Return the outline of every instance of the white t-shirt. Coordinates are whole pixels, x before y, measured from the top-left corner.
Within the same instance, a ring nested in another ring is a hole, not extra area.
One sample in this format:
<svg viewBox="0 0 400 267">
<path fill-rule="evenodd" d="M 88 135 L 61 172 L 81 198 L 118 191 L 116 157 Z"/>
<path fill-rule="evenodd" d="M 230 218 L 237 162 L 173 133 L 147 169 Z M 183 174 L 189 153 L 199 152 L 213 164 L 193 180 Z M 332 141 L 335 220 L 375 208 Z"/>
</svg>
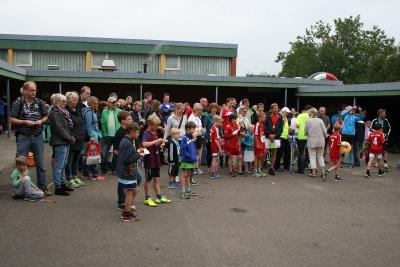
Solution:
<svg viewBox="0 0 400 267">
<path fill-rule="evenodd" d="M 191 121 L 195 123 L 196 127 L 196 129 L 201 129 L 202 127 L 201 117 L 199 115 L 198 117 L 194 116 L 193 112 L 189 117 L 188 119 L 189 123 Z"/>
</svg>

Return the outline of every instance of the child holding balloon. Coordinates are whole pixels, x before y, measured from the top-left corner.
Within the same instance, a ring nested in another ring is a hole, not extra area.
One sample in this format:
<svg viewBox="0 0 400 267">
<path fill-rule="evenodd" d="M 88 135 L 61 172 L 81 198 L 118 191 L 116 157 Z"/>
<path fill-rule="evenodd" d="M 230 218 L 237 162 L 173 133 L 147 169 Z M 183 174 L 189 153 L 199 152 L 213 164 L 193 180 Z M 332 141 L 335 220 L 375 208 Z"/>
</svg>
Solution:
<svg viewBox="0 0 400 267">
<path fill-rule="evenodd" d="M 340 176 L 339 177 L 341 160 L 340 159 L 341 155 L 344 155 L 344 150 L 348 150 L 352 148 L 350 146 L 347 142 L 347 144 L 342 144 L 341 135 L 341 125 L 338 123 L 336 123 L 333 128 L 333 131 L 329 138 L 330 152 L 330 160 L 334 165 L 326 171 L 326 173 L 325 178 L 329 172 L 334 171 L 335 171 L 335 176 L 334 181 L 341 181 L 343 180 Z"/>
</svg>

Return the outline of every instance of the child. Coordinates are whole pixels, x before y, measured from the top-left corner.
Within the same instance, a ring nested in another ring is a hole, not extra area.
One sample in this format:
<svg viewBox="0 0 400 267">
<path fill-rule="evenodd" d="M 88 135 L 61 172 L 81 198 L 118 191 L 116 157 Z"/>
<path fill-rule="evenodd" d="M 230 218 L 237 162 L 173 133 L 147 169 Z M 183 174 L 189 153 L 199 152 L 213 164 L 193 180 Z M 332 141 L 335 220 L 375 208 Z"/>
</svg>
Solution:
<svg viewBox="0 0 400 267">
<path fill-rule="evenodd" d="M 133 212 L 131 208 L 135 199 L 137 193 L 137 189 L 140 184 L 141 178 L 138 167 L 137 162 L 140 158 L 144 156 L 143 148 L 138 152 L 135 145 L 135 139 L 140 135 L 140 126 L 130 121 L 126 126 L 126 135 L 120 142 L 118 149 L 118 155 L 116 167 L 116 170 L 118 178 L 118 192 L 122 191 L 125 196 L 124 203 L 124 209 L 121 216 L 121 220 L 124 222 L 129 222 L 133 219 L 138 222 L 141 218 Z M 122 207 L 122 203 L 118 203 L 119 207 Z"/>
<path fill-rule="evenodd" d="M 166 197 L 161 195 L 160 188 L 160 170 L 161 164 L 159 148 L 164 146 L 163 139 L 157 137 L 157 131 L 158 127 L 161 123 L 160 118 L 154 113 L 148 117 L 147 121 L 148 129 L 143 133 L 143 137 L 142 142 L 144 148 L 148 148 L 150 153 L 144 156 L 145 180 L 144 184 L 145 196 L 144 204 L 151 207 L 155 207 L 159 204 L 164 203 L 169 203 L 172 201 Z M 156 199 L 155 203 L 149 194 L 149 189 L 151 181 L 153 181 L 153 188 L 156 195 Z"/>
<path fill-rule="evenodd" d="M 255 158 L 254 153 L 254 129 L 255 129 L 254 125 L 250 125 L 248 129 L 245 133 L 246 137 L 242 137 L 242 141 L 241 141 L 244 146 L 244 154 L 243 158 L 245 170 L 248 175 L 252 173 L 251 168 L 252 162 L 253 162 Z"/>
<path fill-rule="evenodd" d="M 265 150 L 265 145 L 264 126 L 266 119 L 266 113 L 262 113 L 258 115 L 258 121 L 256 124 L 254 132 L 254 153 L 255 159 L 254 161 L 255 177 L 264 177 L 267 175 L 266 174 L 262 172 L 262 167 L 264 162 Z"/>
<path fill-rule="evenodd" d="M 16 168 L 11 174 L 12 185 L 14 193 L 13 198 L 16 199 L 23 198 L 27 201 L 35 202 L 43 198 L 44 194 L 31 180 L 29 176 L 29 172 L 27 168 L 27 160 L 24 156 L 20 156 L 15 159 Z"/>
<path fill-rule="evenodd" d="M 180 188 L 180 184 L 176 180 L 177 176 L 178 178 L 180 163 L 180 149 L 179 145 L 178 140 L 180 136 L 180 130 L 176 128 L 172 128 L 170 132 L 171 132 L 171 137 L 168 143 L 168 158 L 169 166 L 168 170 L 169 180 L 169 186 L 167 186 L 171 189 L 176 189 Z"/>
<path fill-rule="evenodd" d="M 366 179 L 367 178 L 371 178 L 370 171 L 373 160 L 376 158 L 378 159 L 378 176 L 380 177 L 384 176 L 384 170 L 383 172 L 384 163 L 382 153 L 383 155 L 383 146 L 385 142 L 385 138 L 382 130 L 382 126 L 380 123 L 376 123 L 374 129 L 375 131 L 371 132 L 369 138 L 368 137 L 369 151 L 369 158 L 367 166 L 367 170 L 365 174 Z"/>
<path fill-rule="evenodd" d="M 339 176 L 341 160 L 340 159 L 341 154 L 340 150 L 342 141 L 341 138 L 341 125 L 338 123 L 336 123 L 333 128 L 333 131 L 329 138 L 330 154 L 330 160 L 334 165 L 326 171 L 324 176 L 323 174 L 323 178 L 325 182 L 326 181 L 326 177 L 329 173 L 330 172 L 334 170 L 335 172 L 335 176 L 334 181 L 342 181 L 343 179 Z"/>
<path fill-rule="evenodd" d="M 371 122 L 369 119 L 365 124 L 365 132 L 364 137 L 363 150 L 361 154 L 362 154 L 362 159 L 366 161 L 366 165 L 368 162 L 368 143 L 368 139 L 370 135 L 371 127 Z"/>
<path fill-rule="evenodd" d="M 187 122 L 185 126 L 186 133 L 183 137 L 181 141 L 180 147 L 181 159 L 182 161 L 180 167 L 182 171 L 181 180 L 181 191 L 179 197 L 183 199 L 189 199 L 191 195 L 196 195 L 192 191 L 190 187 L 190 179 L 193 173 L 195 167 L 196 157 L 196 147 L 195 142 L 193 138 L 196 128 L 196 124 L 193 122 Z"/>
<path fill-rule="evenodd" d="M 240 134 L 240 128 L 238 125 L 237 120 L 238 116 L 235 114 L 229 114 L 229 124 L 226 126 L 224 134 L 225 148 L 225 152 L 228 157 L 228 163 L 229 173 L 232 178 L 237 176 L 235 172 L 233 172 L 233 163 L 234 157 L 236 157 L 238 166 L 238 171 L 239 171 L 238 175 L 243 175 L 242 170 L 242 158 L 240 148 L 239 136 Z"/>
<path fill-rule="evenodd" d="M 221 140 L 219 132 L 219 128 L 221 127 L 223 121 L 222 117 L 221 117 L 217 115 L 215 116 L 214 117 L 214 123 L 212 127 L 210 129 L 210 137 L 212 158 L 211 169 L 210 168 L 211 175 L 211 179 L 215 179 L 221 176 L 217 173 L 219 169 L 219 158 L 221 150 Z"/>
<path fill-rule="evenodd" d="M 118 113 L 117 118 L 121 125 L 121 126 L 116 132 L 113 144 L 113 157 L 115 157 L 115 161 L 117 162 L 118 158 L 119 145 L 121 141 L 126 135 L 127 134 L 126 129 L 128 123 L 132 122 L 132 118 L 129 112 L 123 111 L 122 111 Z M 118 209 L 123 210 L 124 210 L 125 206 L 125 191 L 122 186 L 118 182 Z M 134 206 L 130 207 L 134 210 L 137 208 Z"/>
</svg>

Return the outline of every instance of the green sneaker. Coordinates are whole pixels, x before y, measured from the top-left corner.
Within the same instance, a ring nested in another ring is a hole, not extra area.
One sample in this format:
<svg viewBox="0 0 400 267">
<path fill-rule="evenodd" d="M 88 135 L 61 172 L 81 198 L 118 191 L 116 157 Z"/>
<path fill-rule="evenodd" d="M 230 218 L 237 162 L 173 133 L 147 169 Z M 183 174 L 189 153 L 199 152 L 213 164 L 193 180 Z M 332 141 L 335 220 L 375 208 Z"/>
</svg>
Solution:
<svg viewBox="0 0 400 267">
<path fill-rule="evenodd" d="M 193 192 L 192 189 L 186 189 L 185 193 L 189 196 L 197 196 L 197 193 Z"/>
<path fill-rule="evenodd" d="M 71 180 L 75 180 L 73 181 L 80 186 L 84 186 L 86 184 L 84 182 L 77 177 L 76 177 Z"/>
<path fill-rule="evenodd" d="M 252 176 L 254 176 L 258 178 L 263 177 L 261 173 L 257 172 Z"/>
<path fill-rule="evenodd" d="M 189 199 L 190 197 L 186 192 L 182 192 L 182 190 L 179 194 L 179 198 L 184 199 Z"/>
<path fill-rule="evenodd" d="M 66 185 L 72 188 L 77 188 L 81 186 L 75 182 L 74 179 L 72 179 L 68 181 L 67 180 Z"/>
<path fill-rule="evenodd" d="M 266 177 L 268 175 L 266 173 L 260 172 L 261 177 Z"/>
</svg>

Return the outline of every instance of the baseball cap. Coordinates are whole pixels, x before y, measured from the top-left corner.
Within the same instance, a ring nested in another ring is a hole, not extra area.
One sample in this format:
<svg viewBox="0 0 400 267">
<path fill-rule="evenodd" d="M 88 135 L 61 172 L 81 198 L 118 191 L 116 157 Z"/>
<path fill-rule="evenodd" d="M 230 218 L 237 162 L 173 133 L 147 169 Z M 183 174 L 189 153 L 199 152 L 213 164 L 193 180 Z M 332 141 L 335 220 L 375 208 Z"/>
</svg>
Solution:
<svg viewBox="0 0 400 267">
<path fill-rule="evenodd" d="M 290 113 L 290 109 L 287 107 L 283 107 L 281 111 L 284 112 Z"/>
<path fill-rule="evenodd" d="M 112 96 L 113 97 L 109 97 L 108 100 L 108 102 L 111 103 L 117 102 L 117 99 L 116 98 Z"/>
</svg>

